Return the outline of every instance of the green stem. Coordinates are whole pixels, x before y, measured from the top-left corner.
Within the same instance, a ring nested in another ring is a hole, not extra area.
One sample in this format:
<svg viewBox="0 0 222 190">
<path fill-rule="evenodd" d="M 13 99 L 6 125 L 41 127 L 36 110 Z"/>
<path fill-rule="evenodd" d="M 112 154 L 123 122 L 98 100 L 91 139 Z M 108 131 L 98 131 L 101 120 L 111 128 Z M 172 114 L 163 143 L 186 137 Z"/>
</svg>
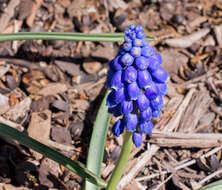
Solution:
<svg viewBox="0 0 222 190">
<path fill-rule="evenodd" d="M 124 142 L 120 156 L 113 173 L 112 174 L 111 178 L 108 183 L 107 190 L 115 190 L 118 183 L 124 171 L 125 167 L 127 163 L 133 146 L 132 135 L 132 133 L 130 132 L 126 132 L 124 138 Z"/>
<path fill-rule="evenodd" d="M 97 33 L 99 34 L 93 33 L 75 33 L 55 32 L 17 32 L 19 33 L 1 34 L 0 35 L 0 42 L 16 40 L 63 40 L 82 41 L 90 41 L 101 42 L 99 41 L 108 42 L 116 42 L 123 41 L 124 33 Z M 147 39 L 148 40 L 153 40 L 154 38 L 148 36 Z"/>
</svg>

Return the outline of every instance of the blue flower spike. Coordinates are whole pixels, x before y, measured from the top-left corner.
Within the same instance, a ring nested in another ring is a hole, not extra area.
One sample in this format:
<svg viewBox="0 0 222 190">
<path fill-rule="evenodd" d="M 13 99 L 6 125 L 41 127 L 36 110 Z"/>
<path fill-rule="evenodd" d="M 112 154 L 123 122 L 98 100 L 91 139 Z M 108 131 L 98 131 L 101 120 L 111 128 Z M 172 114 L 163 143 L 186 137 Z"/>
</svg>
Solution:
<svg viewBox="0 0 222 190">
<path fill-rule="evenodd" d="M 106 87 L 111 90 L 111 91 L 107 98 L 108 112 L 112 114 L 116 117 L 120 117 L 112 127 L 112 131 L 115 136 L 119 136 L 124 132 L 124 128 L 129 132 L 133 132 L 132 139 L 136 147 L 142 146 L 143 141 L 143 134 L 150 135 L 154 126 L 151 120 L 154 117 L 160 117 L 163 104 L 163 96 L 167 94 L 168 89 L 166 83 L 169 77 L 167 72 L 161 67 L 162 62 L 162 58 L 160 54 L 156 52 L 154 48 L 147 43 L 145 34 L 141 25 L 134 26 L 133 24 L 125 30 L 125 35 L 124 40 L 117 55 L 109 64 L 109 70 L 106 83 Z"/>
</svg>

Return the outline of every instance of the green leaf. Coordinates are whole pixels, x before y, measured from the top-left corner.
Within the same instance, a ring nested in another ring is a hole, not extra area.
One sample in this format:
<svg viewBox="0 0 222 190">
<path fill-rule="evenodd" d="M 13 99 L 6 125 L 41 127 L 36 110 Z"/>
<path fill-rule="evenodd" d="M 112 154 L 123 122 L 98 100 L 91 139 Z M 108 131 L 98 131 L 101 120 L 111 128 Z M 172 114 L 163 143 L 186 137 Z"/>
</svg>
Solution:
<svg viewBox="0 0 222 190">
<path fill-rule="evenodd" d="M 86 179 L 92 183 L 102 187 L 106 187 L 107 183 L 99 177 L 87 169 L 82 163 L 75 161 L 74 161 L 60 153 L 49 147 L 37 141 L 23 133 L 11 127 L 4 124 L 0 123 L 0 134 L 8 137 L 17 141 L 25 146 L 34 150 L 42 154 L 67 168 L 71 171 L 82 177 Z"/>
<path fill-rule="evenodd" d="M 0 42 L 15 40 L 64 40 L 83 41 L 90 41 L 101 42 L 99 41 L 108 42 L 116 42 L 123 41 L 124 33 L 75 33 L 57 32 L 17 32 L 19 33 L 1 34 L 0 35 Z M 148 36 L 147 35 L 147 40 L 152 40 L 155 38 Z"/>
<path fill-rule="evenodd" d="M 222 188 L 222 180 L 221 180 L 211 183 L 210 184 L 205 186 L 200 189 L 201 190 L 221 190 Z"/>
<path fill-rule="evenodd" d="M 87 168 L 91 171 L 99 176 L 100 176 L 101 172 L 101 167 L 103 159 L 105 143 L 110 120 L 111 116 L 108 112 L 108 108 L 106 105 L 106 98 L 108 94 L 108 90 L 103 100 L 98 112 L 94 126 L 90 142 L 90 145 L 87 158 Z M 85 189 L 86 190 L 97 190 L 100 188 L 87 181 L 86 180 Z"/>
</svg>

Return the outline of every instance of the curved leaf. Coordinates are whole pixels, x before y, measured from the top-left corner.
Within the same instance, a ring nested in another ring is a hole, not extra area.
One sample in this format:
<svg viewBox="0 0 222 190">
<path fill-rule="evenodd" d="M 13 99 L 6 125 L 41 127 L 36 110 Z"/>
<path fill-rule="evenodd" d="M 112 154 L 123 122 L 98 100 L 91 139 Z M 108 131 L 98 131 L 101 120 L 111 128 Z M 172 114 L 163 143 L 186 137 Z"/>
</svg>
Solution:
<svg viewBox="0 0 222 190">
<path fill-rule="evenodd" d="M 103 100 L 98 112 L 94 126 L 90 142 L 90 145 L 87 158 L 87 168 L 91 171 L 99 176 L 100 176 L 101 172 L 101 167 L 103 159 L 105 143 L 110 120 L 110 115 L 108 112 L 108 108 L 106 105 L 106 98 L 108 94 L 108 90 Z M 86 180 L 85 189 L 88 190 L 97 190 L 100 188 L 87 181 Z"/>
<path fill-rule="evenodd" d="M 82 177 L 86 179 L 92 183 L 102 187 L 106 187 L 107 183 L 99 177 L 87 169 L 85 167 L 82 163 L 75 161 L 74 161 L 60 153 L 49 147 L 37 141 L 23 133 L 11 127 L 4 124 L 0 123 L 0 134 L 8 137 L 15 140 L 27 147 L 32 149 L 42 154 L 67 168 L 71 171 Z"/>
</svg>

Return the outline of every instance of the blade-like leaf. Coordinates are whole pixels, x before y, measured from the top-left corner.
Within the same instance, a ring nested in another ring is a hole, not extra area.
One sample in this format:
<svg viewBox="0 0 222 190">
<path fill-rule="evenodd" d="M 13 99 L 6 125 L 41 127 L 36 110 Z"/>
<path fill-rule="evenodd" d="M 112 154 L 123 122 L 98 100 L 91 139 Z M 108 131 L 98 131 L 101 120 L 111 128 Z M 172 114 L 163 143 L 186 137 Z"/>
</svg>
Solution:
<svg viewBox="0 0 222 190">
<path fill-rule="evenodd" d="M 110 120 L 110 115 L 108 112 L 108 108 L 106 105 L 106 98 L 108 94 L 108 92 L 107 92 L 103 100 L 98 112 L 94 126 L 90 142 L 90 145 L 87 158 L 87 168 L 91 171 L 99 176 L 100 176 L 101 171 L 101 167 L 103 159 L 105 143 L 108 129 Z M 87 181 L 86 180 L 85 189 L 86 190 L 97 190 L 100 188 Z"/>
<path fill-rule="evenodd" d="M 214 182 L 207 185 L 201 188 L 200 190 L 222 190 L 222 180 L 220 180 L 215 182 Z"/>
<path fill-rule="evenodd" d="M 71 171 L 84 178 L 85 178 L 92 183 L 98 185 L 102 187 L 106 187 L 107 183 L 99 177 L 87 169 L 85 167 L 82 163 L 75 161 L 74 161 L 60 153 L 45 145 L 37 141 L 23 133 L 11 127 L 4 124 L 0 123 L 0 134 L 4 136 L 6 136 L 17 141 L 25 146 L 30 148 L 40 153 L 53 160 L 69 169 Z"/>
<path fill-rule="evenodd" d="M 102 42 L 100 41 L 107 42 L 118 42 L 123 41 L 124 37 L 124 33 L 76 33 L 52 32 L 17 32 L 19 33 L 0 34 L 0 42 L 8 41 L 13 40 L 64 40 L 83 41 L 89 41 Z M 152 40 L 155 38 L 148 36 L 147 35 L 147 40 Z"/>
</svg>

